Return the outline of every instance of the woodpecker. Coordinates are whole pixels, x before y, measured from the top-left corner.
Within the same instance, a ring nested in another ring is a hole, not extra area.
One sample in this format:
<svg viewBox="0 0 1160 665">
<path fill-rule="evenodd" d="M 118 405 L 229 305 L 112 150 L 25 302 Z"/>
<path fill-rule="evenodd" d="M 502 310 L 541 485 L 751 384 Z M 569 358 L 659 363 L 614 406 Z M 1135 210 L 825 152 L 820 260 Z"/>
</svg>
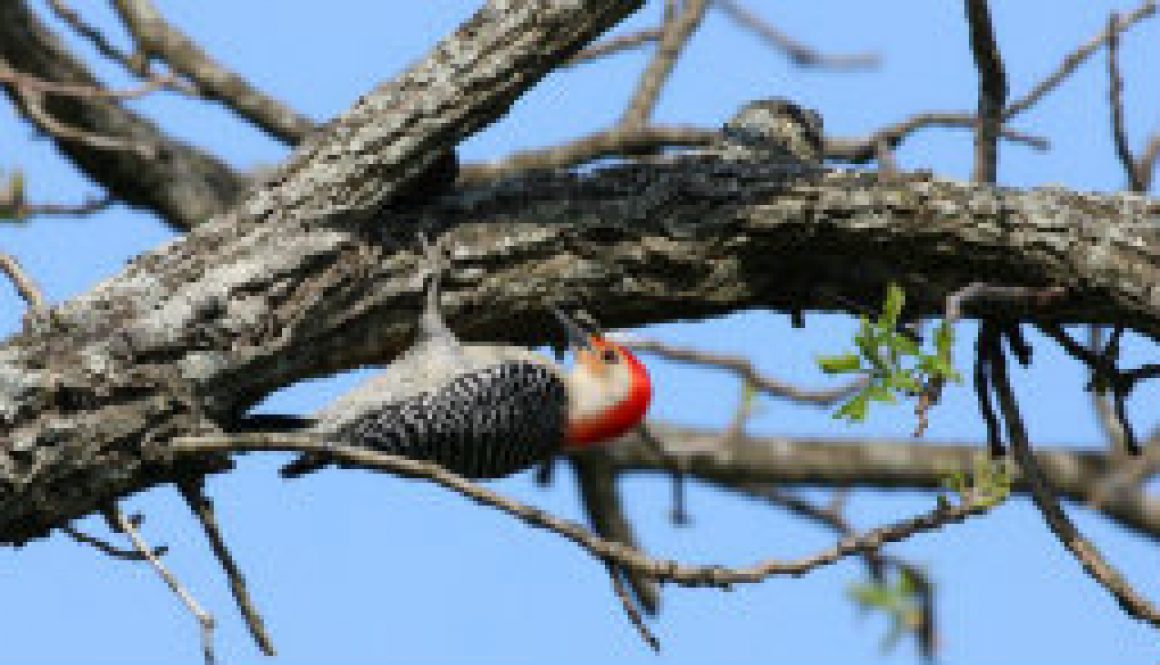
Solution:
<svg viewBox="0 0 1160 665">
<path fill-rule="evenodd" d="M 506 476 L 529 467 L 565 449 L 596 445 L 620 436 L 642 421 L 651 400 L 651 384 L 645 367 L 630 351 L 593 331 L 586 330 L 559 310 L 552 310 L 566 332 L 575 360 L 569 371 L 543 355 L 518 346 L 462 343 L 447 326 L 440 311 L 440 281 L 445 259 L 442 249 L 422 240 L 425 257 L 425 303 L 414 344 L 382 372 L 315 414 L 314 429 L 331 442 L 366 447 L 415 459 L 431 460 L 458 474 L 477 479 Z"/>
</svg>

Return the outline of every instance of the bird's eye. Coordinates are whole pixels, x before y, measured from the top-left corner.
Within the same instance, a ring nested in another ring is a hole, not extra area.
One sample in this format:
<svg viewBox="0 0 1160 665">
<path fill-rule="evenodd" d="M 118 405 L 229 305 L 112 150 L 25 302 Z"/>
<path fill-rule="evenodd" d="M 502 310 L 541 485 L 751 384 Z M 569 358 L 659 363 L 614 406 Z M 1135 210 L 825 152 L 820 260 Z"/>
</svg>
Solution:
<svg viewBox="0 0 1160 665">
<path fill-rule="evenodd" d="M 612 349 L 605 349 L 602 354 L 602 359 L 605 363 L 614 364 L 618 362 L 619 358 L 618 354 Z"/>
</svg>

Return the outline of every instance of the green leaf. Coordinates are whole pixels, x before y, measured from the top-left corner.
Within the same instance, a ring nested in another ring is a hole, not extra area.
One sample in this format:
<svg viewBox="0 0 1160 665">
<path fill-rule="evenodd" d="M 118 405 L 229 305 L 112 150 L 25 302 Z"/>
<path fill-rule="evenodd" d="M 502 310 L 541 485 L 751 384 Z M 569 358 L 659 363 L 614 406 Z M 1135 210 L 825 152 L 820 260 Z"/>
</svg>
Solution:
<svg viewBox="0 0 1160 665">
<path fill-rule="evenodd" d="M 864 421 L 867 413 L 869 399 L 865 390 L 853 397 L 842 405 L 833 416 L 838 419 L 844 418 L 851 421 L 858 422 Z"/>
<path fill-rule="evenodd" d="M 905 294 L 902 288 L 894 283 L 890 283 L 887 288 L 886 298 L 882 315 L 879 321 L 883 326 L 893 330 L 895 327 L 900 316 L 905 303 Z"/>
<path fill-rule="evenodd" d="M 949 363 L 953 344 L 953 330 L 949 323 L 945 320 L 940 323 L 935 332 L 935 347 L 938 357 Z"/>
<path fill-rule="evenodd" d="M 835 374 L 853 372 L 857 371 L 861 369 L 861 357 L 853 353 L 848 353 L 836 356 L 821 356 L 817 358 L 817 362 L 820 369 L 827 374 Z"/>
</svg>

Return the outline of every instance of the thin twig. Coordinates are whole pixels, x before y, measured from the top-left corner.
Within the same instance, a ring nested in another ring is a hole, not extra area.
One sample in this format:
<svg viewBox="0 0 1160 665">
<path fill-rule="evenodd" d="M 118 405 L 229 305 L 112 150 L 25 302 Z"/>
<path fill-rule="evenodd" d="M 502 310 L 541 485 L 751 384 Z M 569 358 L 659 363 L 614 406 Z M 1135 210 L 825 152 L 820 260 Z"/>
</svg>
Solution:
<svg viewBox="0 0 1160 665">
<path fill-rule="evenodd" d="M 1007 82 L 1000 51 L 995 38 L 987 0 L 965 0 L 967 21 L 969 25 L 971 49 L 979 75 L 978 116 L 975 133 L 975 157 L 972 180 L 982 183 L 995 183 L 997 173 L 998 141 L 1003 120 L 1002 116 L 1007 94 Z"/>
<path fill-rule="evenodd" d="M 504 512 L 533 527 L 548 530 L 574 543 L 598 560 L 640 573 L 660 582 L 690 587 L 730 588 L 734 585 L 758 583 L 773 576 L 801 576 L 821 567 L 833 564 L 848 556 L 865 552 L 986 513 L 992 506 L 978 501 L 955 506 L 942 504 L 920 515 L 871 530 L 859 535 L 842 538 L 837 544 L 813 555 L 795 560 L 765 560 L 750 566 L 734 568 L 709 565 L 686 565 L 670 560 L 652 558 L 636 549 L 595 536 L 580 524 L 558 518 L 538 509 L 492 492 L 431 462 L 409 459 L 358 447 L 323 444 L 314 435 L 251 434 L 175 438 L 156 454 L 199 454 L 256 451 L 322 452 L 343 463 L 411 478 L 423 478 L 481 504 Z"/>
<path fill-rule="evenodd" d="M 13 256 L 0 252 L 0 270 L 7 276 L 26 303 L 32 316 L 38 319 L 42 319 L 48 311 L 47 303 L 35 282 L 24 271 L 17 260 Z"/>
<path fill-rule="evenodd" d="M 872 53 L 842 54 L 824 54 L 795 40 L 734 0 L 714 0 L 717 6 L 738 25 L 754 32 L 769 44 L 784 53 L 794 65 L 805 67 L 820 67 L 836 69 L 855 69 L 876 68 L 880 63 L 880 56 Z"/>
<path fill-rule="evenodd" d="M 624 514 L 623 507 L 616 483 L 617 479 L 607 459 L 590 455 L 576 454 L 570 460 L 576 479 L 582 502 L 593 530 L 602 537 L 619 542 L 634 548 L 638 548 L 631 524 Z M 659 607 L 659 590 L 654 582 L 637 574 L 625 573 L 633 593 L 645 611 L 655 615 Z"/>
<path fill-rule="evenodd" d="M 628 589 L 614 564 L 606 561 L 606 567 L 615 593 L 625 614 L 632 624 L 643 641 L 655 652 L 659 653 L 661 649 L 660 642 L 648 628 L 641 614 L 634 603 Z"/>
<path fill-rule="evenodd" d="M 116 527 L 130 539 L 135 549 L 147 560 L 170 589 L 196 618 L 201 627 L 201 632 L 204 660 L 207 665 L 212 665 L 215 661 L 213 638 L 215 623 L 214 618 L 200 606 L 193 597 L 161 562 L 139 533 L 134 525 L 119 508 L 112 507 L 109 513 Z"/>
<path fill-rule="evenodd" d="M 1102 555 L 1098 549 L 1080 533 L 1064 512 L 1038 465 L 1029 445 L 1027 433 L 1007 374 L 1005 358 L 997 337 L 991 340 L 991 372 L 994 388 L 1006 425 L 1007 434 L 1016 459 L 1023 471 L 1023 477 L 1029 486 L 1033 500 L 1052 532 L 1064 547 L 1081 565 L 1092 578 L 1112 594 L 1126 613 L 1155 627 L 1160 627 L 1160 612 L 1146 599 L 1141 596 Z"/>
<path fill-rule="evenodd" d="M 93 85 L 62 83 L 41 79 L 31 75 L 14 70 L 0 62 L 0 81 L 33 93 L 48 94 L 73 97 L 128 100 L 142 97 L 163 88 L 171 86 L 175 78 L 171 75 L 158 76 L 149 79 L 137 87 L 118 90 L 113 90 Z"/>
<path fill-rule="evenodd" d="M 1160 154 L 1160 132 L 1156 132 L 1149 139 L 1141 153 L 1138 159 L 1136 171 L 1144 183 L 1144 187 L 1145 191 L 1150 188 L 1153 177 L 1154 169 Z"/>
<path fill-rule="evenodd" d="M 1113 31 L 1110 26 L 1066 56 L 1054 71 L 1023 96 L 1010 103 L 1003 112 L 1003 120 L 1009 120 L 1032 107 L 1074 73 L 1076 69 L 1111 38 L 1113 33 L 1123 33 L 1140 21 L 1155 14 L 1156 6 L 1154 0 L 1148 0 L 1135 10 L 1122 18 Z"/>
<path fill-rule="evenodd" d="M 124 560 L 139 561 L 147 560 L 138 550 L 126 550 L 113 545 L 101 539 L 80 531 L 71 525 L 64 525 L 60 530 L 77 542 L 90 546 L 111 557 Z M 158 546 L 153 549 L 153 555 L 159 557 L 164 556 L 168 551 L 168 546 Z"/>
<path fill-rule="evenodd" d="M 276 656 L 276 650 L 260 615 L 250 595 L 243 575 L 227 546 L 217 521 L 213 503 L 205 493 L 204 479 L 198 478 L 178 482 L 178 488 L 184 499 L 202 526 L 214 554 L 227 576 L 231 592 L 253 639 L 266 656 Z"/>
<path fill-rule="evenodd" d="M 112 4 L 142 50 L 142 64 L 146 64 L 150 55 L 166 62 L 170 69 L 188 78 L 206 98 L 219 101 L 237 114 L 278 139 L 288 143 L 296 143 L 316 128 L 315 123 L 283 103 L 276 100 L 255 87 L 235 72 L 229 70 L 216 61 L 189 37 L 169 24 L 149 0 L 115 0 Z"/>
<path fill-rule="evenodd" d="M 80 217 L 95 214 L 108 208 L 115 200 L 110 196 L 103 197 L 90 197 L 77 204 L 37 203 L 30 203 L 20 202 L 10 207 L 6 201 L 0 201 L 0 224 L 14 221 L 19 222 L 36 217 Z"/>
<path fill-rule="evenodd" d="M 645 126 L 652 113 L 659 98 L 661 90 L 671 74 L 680 53 L 693 33 L 702 22 L 709 0 L 685 0 L 680 11 L 670 20 L 666 20 L 656 51 L 639 80 L 636 91 L 619 123 L 622 128 L 637 128 Z"/>
<path fill-rule="evenodd" d="M 91 133 L 59 122 L 42 107 L 42 93 L 15 86 L 14 88 L 27 118 L 33 122 L 41 131 L 61 139 L 77 141 L 93 148 L 105 150 L 115 150 L 135 152 L 149 160 L 155 156 L 156 148 L 149 145 Z"/>
<path fill-rule="evenodd" d="M 632 49 L 639 48 L 660 38 L 663 31 L 659 28 L 651 28 L 613 38 L 608 39 L 578 52 L 564 65 L 568 66 L 583 63 Z"/>
<path fill-rule="evenodd" d="M 1109 84 L 1108 95 L 1112 136 L 1116 153 L 1125 171 L 1130 189 L 1135 192 L 1143 192 L 1146 186 L 1137 168 L 1137 163 L 1129 145 L 1124 119 L 1122 94 L 1123 82 L 1118 62 L 1119 33 L 1117 29 L 1120 19 L 1118 13 L 1112 12 L 1109 18 L 1107 33 L 1107 59 Z"/>
<path fill-rule="evenodd" d="M 653 126 L 636 128 L 615 128 L 598 132 L 557 146 L 518 152 L 496 161 L 461 166 L 459 177 L 463 183 L 499 178 L 530 170 L 545 170 L 571 167 L 603 158 L 655 154 L 671 147 L 697 147 L 710 145 L 721 137 L 718 131 L 694 127 L 672 126 Z"/>
<path fill-rule="evenodd" d="M 824 407 L 831 406 L 865 387 L 866 379 L 862 378 L 836 388 L 819 390 L 801 388 L 760 373 L 749 360 L 743 357 L 720 354 L 670 345 L 656 340 L 626 339 L 620 342 L 630 349 L 684 363 L 727 370 L 735 374 L 755 390 L 768 396 L 793 402 Z"/>
<path fill-rule="evenodd" d="M 864 163 L 875 159 L 881 154 L 883 147 L 893 150 L 897 149 L 901 143 L 917 131 L 928 128 L 974 128 L 977 123 L 977 118 L 974 114 L 963 112 L 926 112 L 913 115 L 903 120 L 884 127 L 861 139 L 835 138 L 826 140 L 825 153 L 827 159 L 859 163 Z M 1046 139 L 1003 126 L 1000 130 L 1000 137 L 1005 140 L 1024 145 L 1037 150 L 1046 150 L 1050 148 L 1050 142 Z"/>
</svg>

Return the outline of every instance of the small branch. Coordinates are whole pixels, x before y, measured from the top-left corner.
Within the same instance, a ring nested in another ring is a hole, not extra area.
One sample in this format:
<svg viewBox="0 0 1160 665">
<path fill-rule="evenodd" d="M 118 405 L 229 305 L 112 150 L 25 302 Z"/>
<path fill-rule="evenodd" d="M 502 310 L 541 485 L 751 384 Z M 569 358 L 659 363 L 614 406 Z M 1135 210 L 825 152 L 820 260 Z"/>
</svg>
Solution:
<svg viewBox="0 0 1160 665">
<path fill-rule="evenodd" d="M 602 537 L 622 543 L 633 548 L 638 548 L 631 524 L 625 516 L 616 484 L 616 477 L 606 459 L 594 456 L 574 455 L 570 459 L 585 510 L 594 531 Z M 614 569 L 614 574 L 618 577 L 623 572 L 642 608 L 650 614 L 657 614 L 660 598 L 656 584 L 640 575 Z"/>
<path fill-rule="evenodd" d="M 660 642 L 648 628 L 642 616 L 633 601 L 628 589 L 614 564 L 606 562 L 606 567 L 615 593 L 621 604 L 623 610 L 643 641 L 655 652 L 659 653 L 661 649 Z"/>
<path fill-rule="evenodd" d="M 1119 15 L 1114 12 L 1110 15 L 1107 31 L 1107 57 L 1109 85 L 1108 95 L 1112 136 L 1116 153 L 1125 171 L 1130 189 L 1136 192 L 1145 192 L 1146 185 L 1137 169 L 1138 165 L 1129 145 L 1124 121 L 1122 97 L 1123 82 L 1118 63 L 1119 34 L 1117 27 L 1120 22 Z"/>
<path fill-rule="evenodd" d="M 503 177 L 526 171 L 566 168 L 609 157 L 636 156 L 654 154 L 673 147 L 697 147 L 710 145 L 721 136 L 717 131 L 693 127 L 671 126 L 628 128 L 619 127 L 595 133 L 567 143 L 547 148 L 517 152 L 501 160 L 466 165 L 460 168 L 460 177 L 463 182 L 475 182 Z"/>
<path fill-rule="evenodd" d="M 860 163 L 864 163 L 878 158 L 884 149 L 896 150 L 902 142 L 919 130 L 935 127 L 946 128 L 974 128 L 977 124 L 977 117 L 973 114 L 962 112 L 926 112 L 914 115 L 899 122 L 884 127 L 861 139 L 827 139 L 825 149 L 826 159 Z M 1047 139 L 1018 131 L 1004 126 L 1000 128 L 999 135 L 1003 139 L 1039 150 L 1048 150 L 1051 144 Z"/>
<path fill-rule="evenodd" d="M 166 62 L 172 70 L 188 77 L 205 97 L 222 103 L 239 115 L 273 136 L 287 143 L 297 143 L 315 128 L 315 123 L 259 90 L 236 73 L 227 69 L 215 61 L 187 36 L 166 22 L 149 0 L 114 0 L 113 5 L 146 56 L 154 56 Z"/>
<path fill-rule="evenodd" d="M 201 607 L 193 597 L 167 569 L 140 535 L 131 520 L 127 519 L 123 512 L 113 506 L 110 511 L 110 517 L 115 526 L 130 539 L 137 552 L 148 561 L 165 583 L 195 617 L 200 625 L 205 664 L 212 665 L 215 661 L 213 638 L 215 623 L 213 617 Z"/>
<path fill-rule="evenodd" d="M 61 531 L 77 542 L 92 547 L 113 558 L 134 561 L 143 561 L 147 558 L 137 550 L 126 550 L 115 546 L 101 539 L 82 532 L 70 525 L 61 526 Z M 164 556 L 168 551 L 168 546 L 158 546 L 152 550 L 153 555 L 157 557 Z"/>
<path fill-rule="evenodd" d="M 681 10 L 670 20 L 666 20 L 656 51 L 647 66 L 640 79 L 635 93 L 619 123 L 621 127 L 630 129 L 643 127 L 647 122 L 659 98 L 660 92 L 671 74 L 680 53 L 693 33 L 701 25 L 709 0 L 684 0 Z"/>
<path fill-rule="evenodd" d="M 17 260 L 13 256 L 0 252 L 0 270 L 7 276 L 26 303 L 32 316 L 42 320 L 48 311 L 48 306 L 40 290 L 36 284 L 24 271 Z"/>
<path fill-rule="evenodd" d="M 16 71 L 0 61 L 0 83 L 7 83 L 31 93 L 50 94 L 73 97 L 115 99 L 126 100 L 140 98 L 158 90 L 172 85 L 176 79 L 171 75 L 153 77 L 137 87 L 118 90 L 112 90 L 92 85 L 62 83 L 41 79 L 25 73 Z"/>
<path fill-rule="evenodd" d="M 609 39 L 577 52 L 564 66 L 569 66 L 591 61 L 628 50 L 639 48 L 647 44 L 659 40 L 663 30 L 659 28 L 652 28 Z"/>
<path fill-rule="evenodd" d="M 198 478 L 177 483 L 179 491 L 201 525 L 214 554 L 227 576 L 231 592 L 252 637 L 263 653 L 268 656 L 276 656 L 276 650 L 253 600 L 250 595 L 243 575 L 227 546 L 217 521 L 213 504 L 206 494 L 204 487 L 204 478 Z"/>
<path fill-rule="evenodd" d="M 42 93 L 19 87 L 13 87 L 27 118 L 42 131 L 59 139 L 75 141 L 95 149 L 133 152 L 146 159 L 155 158 L 156 149 L 152 146 L 88 132 L 59 122 L 42 107 Z"/>
<path fill-rule="evenodd" d="M 1137 23 L 1155 14 L 1156 6 L 1153 0 L 1148 0 L 1135 10 L 1121 19 L 1115 26 L 1110 25 L 1100 33 L 1067 55 L 1053 72 L 1024 95 L 1008 105 L 1001 115 L 1005 121 L 1028 110 L 1075 72 L 1078 67 L 1100 48 L 1117 34 L 1125 32 Z"/>
<path fill-rule="evenodd" d="M 10 220 L 22 221 L 35 217 L 79 217 L 91 215 L 106 209 L 115 202 L 111 196 L 103 197 L 90 197 L 78 204 L 66 204 L 44 203 L 31 204 L 18 201 L 16 205 L 9 205 L 7 201 L 0 201 L 0 224 Z"/>
<path fill-rule="evenodd" d="M 964 305 L 973 301 L 986 300 L 1007 303 L 1019 306 L 1042 307 L 1065 295 L 1067 291 L 1064 287 L 1057 286 L 1039 287 L 1005 286 L 988 284 L 981 282 L 974 282 L 947 295 L 945 303 L 944 317 L 948 324 L 954 324 L 962 318 Z"/>
<path fill-rule="evenodd" d="M 655 340 L 626 339 L 620 343 L 633 350 L 684 363 L 726 370 L 736 375 L 756 390 L 768 396 L 793 402 L 828 407 L 848 397 L 861 389 L 867 383 L 864 378 L 832 389 L 818 390 L 804 389 L 759 373 L 749 360 L 742 357 L 725 355 L 674 346 Z"/>
<path fill-rule="evenodd" d="M 1002 116 L 1007 94 L 1007 82 L 1000 52 L 996 41 L 986 0 L 965 0 L 967 20 L 969 25 L 971 50 L 979 73 L 979 93 L 975 141 L 975 160 L 972 178 L 976 183 L 995 183 L 997 174 L 998 141 L 1003 120 Z"/>
<path fill-rule="evenodd" d="M 877 54 L 869 53 L 848 54 L 840 55 L 824 54 L 795 40 L 773 26 L 734 0 L 714 0 L 717 6 L 738 25 L 754 32 L 766 42 L 786 55 L 794 65 L 805 67 L 820 67 L 836 69 L 858 69 L 877 68 L 880 63 L 880 58 Z"/>
<path fill-rule="evenodd" d="M 734 585 L 758 583 L 774 576 L 801 576 L 821 567 L 831 565 L 848 556 L 876 550 L 889 543 L 896 542 L 986 513 L 991 506 L 981 503 L 967 503 L 957 506 L 941 504 L 931 511 L 854 536 L 842 538 L 837 544 L 814 555 L 795 560 L 766 560 L 750 566 L 735 568 L 707 565 L 684 565 L 672 560 L 654 559 L 635 549 L 594 535 L 580 524 L 555 517 L 541 510 L 499 495 L 448 471 L 433 463 L 395 456 L 357 447 L 321 444 L 315 437 L 255 433 L 231 436 L 179 437 L 157 452 L 182 455 L 254 451 L 322 452 L 343 463 L 411 478 L 423 478 L 481 504 L 501 511 L 533 527 L 550 531 L 574 543 L 600 561 L 633 571 L 663 583 L 674 583 L 682 586 L 727 589 Z"/>
<path fill-rule="evenodd" d="M 1150 188 L 1157 159 L 1160 157 L 1160 132 L 1152 134 L 1141 153 L 1137 163 L 1136 171 L 1144 183 L 1145 191 Z"/>
<path fill-rule="evenodd" d="M 1081 565 L 1091 577 L 1113 595 L 1122 608 L 1131 616 L 1160 628 L 1160 612 L 1148 601 L 1137 593 L 1112 565 L 1107 562 L 1097 548 L 1083 536 L 1066 515 L 1039 468 L 1029 444 L 1026 430 L 1006 370 L 1006 359 L 996 336 L 990 341 L 991 369 L 993 385 L 1006 425 L 1007 435 L 1017 461 L 1022 468 L 1024 477 L 1030 488 L 1033 500 L 1052 532 L 1064 547 Z"/>
</svg>

